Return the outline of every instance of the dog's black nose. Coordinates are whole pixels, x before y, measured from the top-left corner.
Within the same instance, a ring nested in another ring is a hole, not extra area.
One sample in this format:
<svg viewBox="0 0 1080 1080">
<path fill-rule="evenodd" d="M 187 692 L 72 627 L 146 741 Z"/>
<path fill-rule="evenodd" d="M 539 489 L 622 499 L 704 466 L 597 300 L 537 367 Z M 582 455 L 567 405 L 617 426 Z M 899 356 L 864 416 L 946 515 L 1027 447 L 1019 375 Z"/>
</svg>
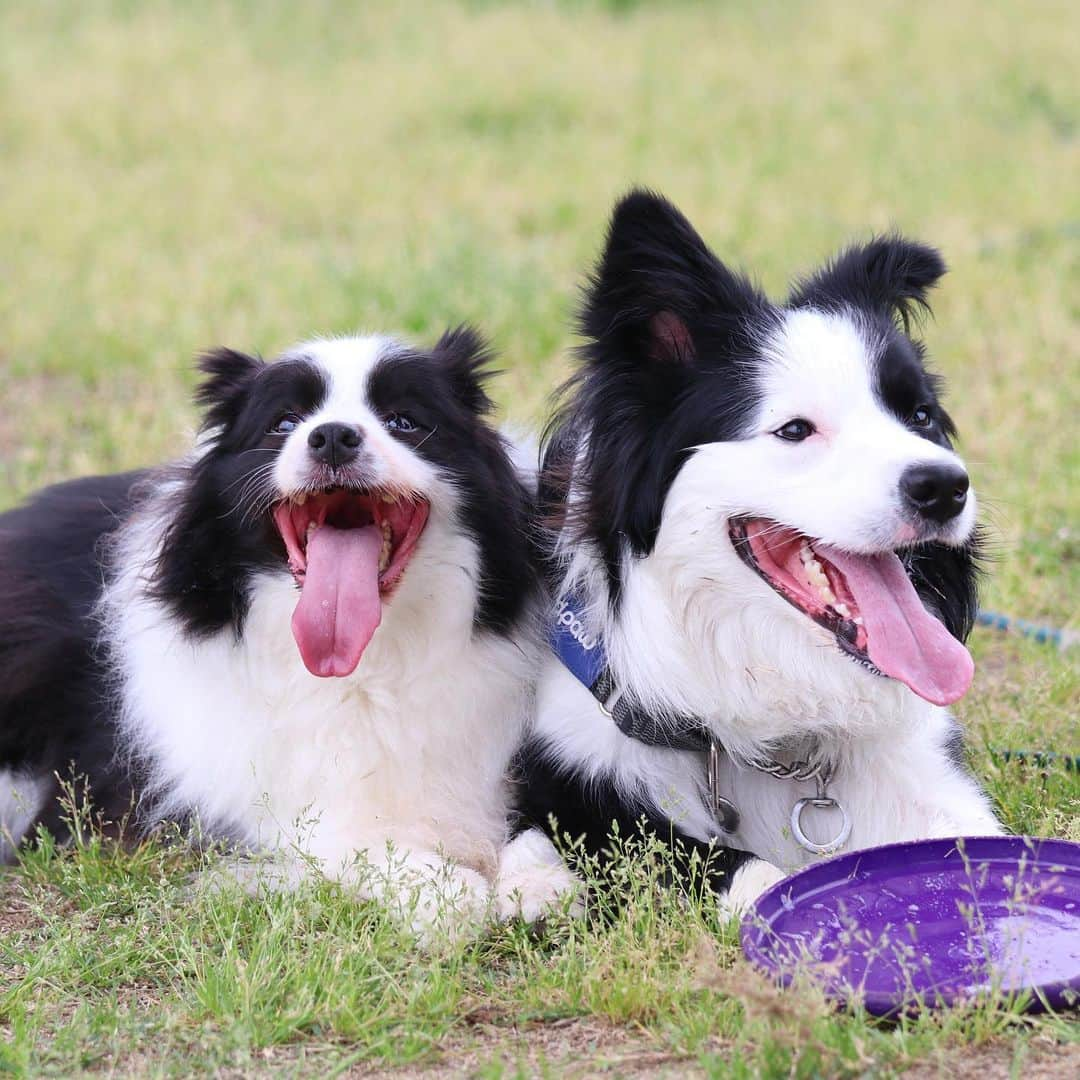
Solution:
<svg viewBox="0 0 1080 1080">
<path fill-rule="evenodd" d="M 357 457 L 363 438 L 362 430 L 355 426 L 336 422 L 320 424 L 310 432 L 307 441 L 313 458 L 317 461 L 335 467 L 347 464 Z"/>
<path fill-rule="evenodd" d="M 969 477 L 963 468 L 952 464 L 924 464 L 910 466 L 902 473 L 899 484 L 901 494 L 906 504 L 920 516 L 931 521 L 943 523 L 957 516 L 964 508 L 969 487 Z"/>
</svg>

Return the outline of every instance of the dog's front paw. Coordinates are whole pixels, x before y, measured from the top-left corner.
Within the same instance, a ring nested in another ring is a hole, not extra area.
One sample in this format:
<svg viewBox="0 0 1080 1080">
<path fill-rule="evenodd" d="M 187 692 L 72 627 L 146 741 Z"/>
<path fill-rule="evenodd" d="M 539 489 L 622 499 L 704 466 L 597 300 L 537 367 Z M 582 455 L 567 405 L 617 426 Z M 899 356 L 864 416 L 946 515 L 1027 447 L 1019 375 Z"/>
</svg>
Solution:
<svg viewBox="0 0 1080 1080">
<path fill-rule="evenodd" d="M 535 829 L 521 834 L 508 844 L 500 857 L 496 896 L 497 914 L 501 920 L 520 919 L 531 924 L 551 914 L 564 909 L 576 917 L 584 913 L 582 884 L 569 869 L 546 835 Z"/>
<path fill-rule="evenodd" d="M 477 935 L 489 917 L 491 906 L 491 887 L 486 878 L 477 871 L 445 862 L 430 872 L 415 876 L 399 901 L 406 906 L 405 914 L 421 941 L 430 946 L 440 939 L 455 941 Z"/>
<path fill-rule="evenodd" d="M 784 871 L 762 859 L 752 858 L 736 870 L 727 893 L 720 897 L 719 904 L 722 912 L 730 916 L 742 916 L 767 889 L 787 876 Z"/>
<path fill-rule="evenodd" d="M 505 880 L 500 879 L 496 899 L 498 917 L 503 920 L 520 919 L 530 924 L 563 910 L 576 917 L 584 913 L 582 884 L 566 867 L 534 867 Z"/>
</svg>

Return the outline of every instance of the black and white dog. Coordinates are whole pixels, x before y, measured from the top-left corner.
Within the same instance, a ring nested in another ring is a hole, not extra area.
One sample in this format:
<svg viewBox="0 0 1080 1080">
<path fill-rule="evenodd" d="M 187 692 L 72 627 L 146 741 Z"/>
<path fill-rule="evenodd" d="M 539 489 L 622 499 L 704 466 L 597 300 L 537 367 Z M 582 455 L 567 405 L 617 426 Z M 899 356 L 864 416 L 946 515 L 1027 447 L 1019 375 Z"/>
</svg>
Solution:
<svg viewBox="0 0 1080 1080">
<path fill-rule="evenodd" d="M 644 819 L 648 830 L 710 857 L 716 883 L 741 908 L 772 881 L 820 854 L 906 839 L 1001 831 L 987 800 L 960 762 L 958 730 L 945 708 L 967 691 L 974 668 L 963 644 L 976 608 L 975 501 L 964 466 L 949 444 L 954 429 L 908 324 L 945 268 L 936 250 L 893 236 L 852 248 L 797 285 L 785 304 L 776 304 L 721 263 L 672 204 L 648 192 L 634 192 L 616 208 L 602 258 L 589 284 L 580 325 L 587 340 L 578 371 L 548 432 L 541 487 L 552 520 L 551 575 L 558 605 L 551 631 L 556 650 L 541 673 L 535 729 L 519 761 L 523 821 L 583 840 L 590 854 L 604 850 L 614 820 L 625 837 Z M 561 872 L 547 839 L 535 828 L 519 835 L 506 855 L 521 882 Z"/>
<path fill-rule="evenodd" d="M 272 364 L 224 348 L 202 358 L 204 428 L 189 458 L 164 470 L 81 480 L 48 489 L 0 518 L 0 804 L 8 850 L 40 822 L 63 836 L 57 777 L 85 775 L 94 805 L 116 821 L 135 800 L 135 826 L 143 831 L 166 819 L 197 820 L 203 832 L 281 854 L 294 871 L 312 857 L 331 876 L 354 881 L 358 853 L 387 878 L 422 889 L 421 919 L 450 893 L 471 912 L 488 905 L 507 828 L 506 770 L 530 710 L 534 672 L 535 560 L 529 532 L 532 502 L 500 435 L 486 423 L 485 348 L 475 332 L 448 332 L 430 352 L 379 336 L 318 340 L 290 350 Z"/>
</svg>

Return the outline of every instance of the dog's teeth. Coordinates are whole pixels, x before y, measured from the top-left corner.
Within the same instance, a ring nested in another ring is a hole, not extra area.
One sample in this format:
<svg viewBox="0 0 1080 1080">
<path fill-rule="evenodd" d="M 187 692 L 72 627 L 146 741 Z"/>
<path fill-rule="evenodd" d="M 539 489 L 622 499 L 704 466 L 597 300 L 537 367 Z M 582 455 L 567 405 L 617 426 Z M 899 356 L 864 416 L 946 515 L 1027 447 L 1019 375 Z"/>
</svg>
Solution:
<svg viewBox="0 0 1080 1080">
<path fill-rule="evenodd" d="M 861 616 L 857 616 L 852 620 L 856 626 L 863 626 L 864 622 L 863 618 Z"/>
<path fill-rule="evenodd" d="M 293 497 L 293 502 L 299 506 L 303 506 L 306 502 L 308 497 L 307 494 L 303 492 Z"/>
<path fill-rule="evenodd" d="M 829 584 L 828 579 L 820 563 L 815 559 L 805 565 L 808 578 L 812 584 L 816 585 L 820 590 L 829 589 Z"/>
<path fill-rule="evenodd" d="M 388 521 L 383 520 L 381 524 L 381 528 L 383 539 L 380 552 L 379 569 L 380 573 L 384 571 L 389 564 L 392 547 L 392 529 Z"/>
<path fill-rule="evenodd" d="M 838 603 L 834 605 L 834 609 L 842 618 L 850 618 L 850 610 L 846 604 L 842 603 Z"/>
<path fill-rule="evenodd" d="M 318 525 L 314 522 L 310 522 L 307 528 L 305 536 L 305 540 L 309 542 L 313 533 L 318 529 Z"/>
<path fill-rule="evenodd" d="M 819 564 L 807 568 L 810 581 L 815 587 L 822 598 L 826 603 L 832 605 L 836 603 L 836 598 L 827 578 Z"/>
<path fill-rule="evenodd" d="M 381 496 L 381 502 L 388 504 L 392 504 L 395 502 L 395 498 L 391 494 L 387 493 L 383 493 Z"/>
</svg>

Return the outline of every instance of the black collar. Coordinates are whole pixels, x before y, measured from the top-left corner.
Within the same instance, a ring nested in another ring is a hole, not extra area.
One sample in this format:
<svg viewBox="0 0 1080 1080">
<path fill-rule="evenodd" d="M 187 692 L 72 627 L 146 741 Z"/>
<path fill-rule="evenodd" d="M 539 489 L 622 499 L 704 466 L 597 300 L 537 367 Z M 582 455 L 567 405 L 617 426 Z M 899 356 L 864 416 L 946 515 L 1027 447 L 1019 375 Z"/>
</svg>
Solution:
<svg viewBox="0 0 1080 1080">
<path fill-rule="evenodd" d="M 707 752 L 713 740 L 709 732 L 695 717 L 681 717 L 661 721 L 634 703 L 616 686 L 610 668 L 605 664 L 598 681 L 588 688 L 600 705 L 624 735 L 646 745 L 675 750 Z"/>
<path fill-rule="evenodd" d="M 603 644 L 596 636 L 588 633 L 584 602 L 573 593 L 564 596 L 556 605 L 548 639 L 554 652 L 573 675 L 590 691 L 604 713 L 610 717 L 623 734 L 646 745 L 675 750 L 707 752 L 715 741 L 704 725 L 695 717 L 680 716 L 657 718 L 633 702 L 617 685 L 607 662 Z"/>
</svg>

